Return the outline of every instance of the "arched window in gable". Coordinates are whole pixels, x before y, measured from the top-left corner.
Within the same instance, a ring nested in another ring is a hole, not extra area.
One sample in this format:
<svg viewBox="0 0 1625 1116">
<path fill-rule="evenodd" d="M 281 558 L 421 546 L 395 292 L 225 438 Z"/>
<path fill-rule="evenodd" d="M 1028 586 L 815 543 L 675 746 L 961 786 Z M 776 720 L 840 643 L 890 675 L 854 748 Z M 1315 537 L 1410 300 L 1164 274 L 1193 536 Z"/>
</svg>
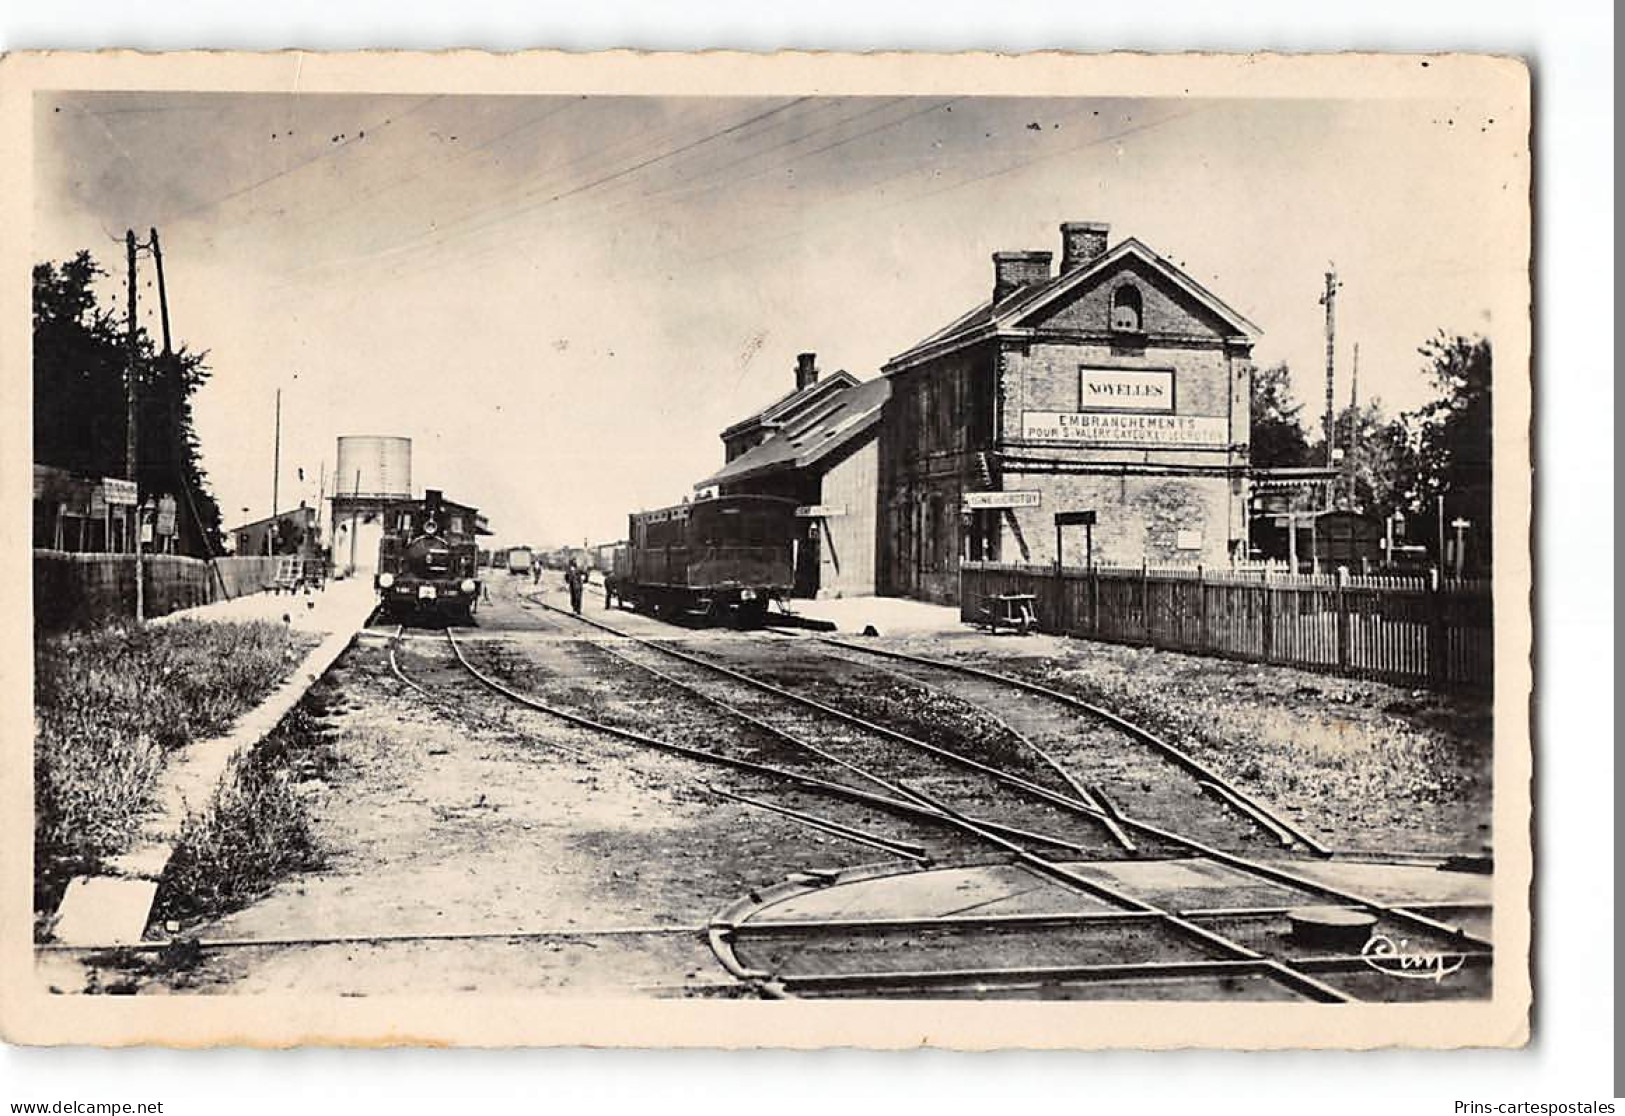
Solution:
<svg viewBox="0 0 1625 1116">
<path fill-rule="evenodd" d="M 1111 329 L 1115 332 L 1124 332 L 1137 333 L 1142 331 L 1142 299 L 1137 287 L 1126 283 L 1116 289 L 1112 296 L 1111 311 Z"/>
</svg>

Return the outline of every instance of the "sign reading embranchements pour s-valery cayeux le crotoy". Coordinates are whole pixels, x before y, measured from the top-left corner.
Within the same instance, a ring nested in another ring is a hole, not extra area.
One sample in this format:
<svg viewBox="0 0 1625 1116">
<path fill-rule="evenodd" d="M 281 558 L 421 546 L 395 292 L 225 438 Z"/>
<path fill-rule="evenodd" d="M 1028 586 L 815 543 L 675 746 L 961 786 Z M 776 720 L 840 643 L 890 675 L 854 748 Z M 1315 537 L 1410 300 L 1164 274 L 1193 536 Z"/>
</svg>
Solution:
<svg viewBox="0 0 1625 1116">
<path fill-rule="evenodd" d="M 1022 436 L 1028 440 L 1142 445 L 1193 446 L 1225 445 L 1228 440 L 1228 423 L 1223 417 L 1027 411 L 1022 416 Z"/>
</svg>

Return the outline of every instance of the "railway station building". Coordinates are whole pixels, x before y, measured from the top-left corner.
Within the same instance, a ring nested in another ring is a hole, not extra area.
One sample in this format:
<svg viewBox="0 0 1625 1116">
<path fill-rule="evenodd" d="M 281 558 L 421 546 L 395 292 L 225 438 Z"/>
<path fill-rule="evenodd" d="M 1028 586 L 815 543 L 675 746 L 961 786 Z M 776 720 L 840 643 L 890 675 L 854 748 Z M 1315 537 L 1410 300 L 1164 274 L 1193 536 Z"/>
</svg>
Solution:
<svg viewBox="0 0 1625 1116">
<path fill-rule="evenodd" d="M 843 370 L 821 379 L 813 352 L 799 354 L 794 391 L 723 431 L 724 468 L 696 484 L 697 495 L 772 495 L 796 500 L 799 525 L 794 548 L 795 578 L 794 595 L 805 599 L 873 595 L 876 590 L 878 447 L 879 424 L 892 385 L 884 378 L 862 381 Z"/>
<path fill-rule="evenodd" d="M 989 296 L 882 367 L 892 391 L 879 432 L 880 593 L 956 603 L 960 562 L 966 559 L 1034 564 L 1223 565 L 1245 556 L 1251 355 L 1258 328 L 1178 267 L 1132 236 L 1111 246 L 1105 223 L 1063 223 L 1058 268 L 1050 251 L 996 252 Z M 1093 531 L 1056 527 L 1056 513 L 1096 513 Z"/>
<path fill-rule="evenodd" d="M 309 557 L 319 554 L 321 548 L 320 531 L 316 510 L 301 503 L 299 507 L 281 512 L 277 515 L 249 522 L 230 530 L 234 554 L 241 556 L 293 555 Z"/>
</svg>

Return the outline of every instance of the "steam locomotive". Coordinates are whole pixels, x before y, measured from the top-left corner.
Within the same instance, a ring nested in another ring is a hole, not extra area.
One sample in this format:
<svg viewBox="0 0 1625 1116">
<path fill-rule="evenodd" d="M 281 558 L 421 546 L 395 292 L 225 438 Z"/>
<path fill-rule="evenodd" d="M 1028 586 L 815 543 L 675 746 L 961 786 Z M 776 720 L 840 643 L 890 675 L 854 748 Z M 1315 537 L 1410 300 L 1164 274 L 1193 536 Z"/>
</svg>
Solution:
<svg viewBox="0 0 1625 1116">
<path fill-rule="evenodd" d="M 795 501 L 770 496 L 731 495 L 629 515 L 627 543 L 614 551 L 613 570 L 606 578 L 606 608 L 621 603 L 665 617 L 720 621 L 743 627 L 759 625 L 766 617 L 770 601 L 788 597 L 793 585 L 793 540 L 796 529 Z"/>
<path fill-rule="evenodd" d="M 476 535 L 486 533 L 476 509 L 445 500 L 441 491 L 429 489 L 422 500 L 394 502 L 386 506 L 375 584 L 384 613 L 399 618 L 441 617 L 468 623 L 476 610 L 481 587 L 478 577 Z"/>
</svg>

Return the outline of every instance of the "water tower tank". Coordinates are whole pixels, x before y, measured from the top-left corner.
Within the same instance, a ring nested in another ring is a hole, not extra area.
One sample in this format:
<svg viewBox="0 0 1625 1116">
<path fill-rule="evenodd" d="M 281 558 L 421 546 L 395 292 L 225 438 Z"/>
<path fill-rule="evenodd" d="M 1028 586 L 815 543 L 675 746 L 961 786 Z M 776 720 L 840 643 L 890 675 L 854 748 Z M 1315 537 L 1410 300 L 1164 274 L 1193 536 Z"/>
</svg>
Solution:
<svg viewBox="0 0 1625 1116">
<path fill-rule="evenodd" d="M 410 498 L 412 492 L 411 473 L 411 438 L 391 436 L 339 436 L 337 447 L 337 463 L 334 487 L 336 494 L 343 496 Z"/>
</svg>

